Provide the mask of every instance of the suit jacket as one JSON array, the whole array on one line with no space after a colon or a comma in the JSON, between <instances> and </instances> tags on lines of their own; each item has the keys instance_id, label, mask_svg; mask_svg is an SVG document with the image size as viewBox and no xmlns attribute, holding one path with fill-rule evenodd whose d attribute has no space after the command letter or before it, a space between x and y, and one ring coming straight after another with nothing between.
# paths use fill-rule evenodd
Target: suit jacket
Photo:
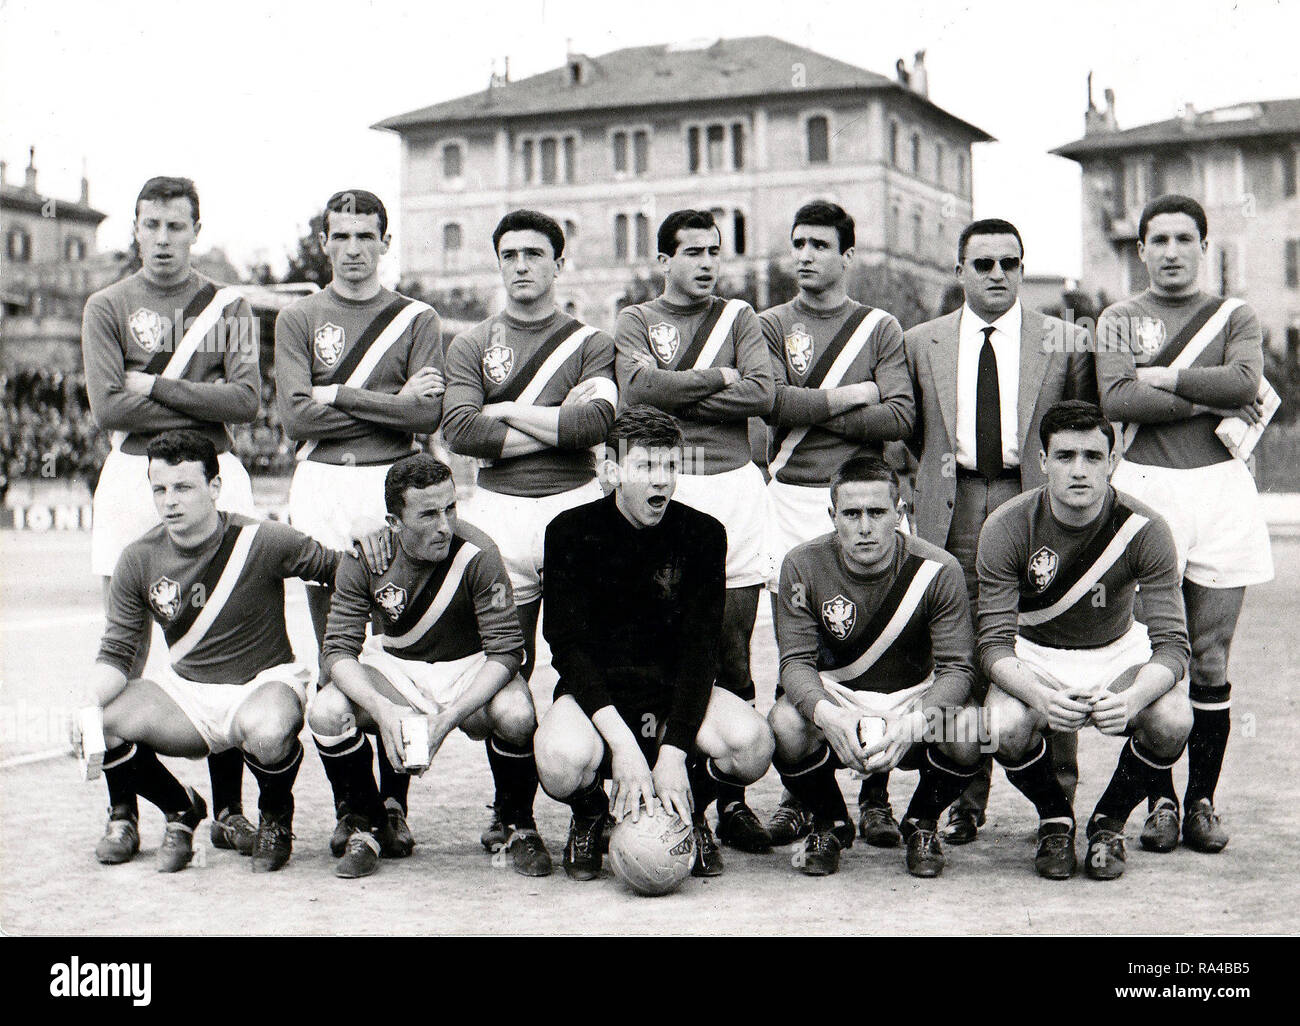
<instances>
[{"instance_id":1,"label":"suit jacket","mask_svg":"<svg viewBox=\"0 0 1300 1026\"><path fill-rule=\"evenodd\" d=\"M916 401L916 424L908 445L919 461L912 503L915 532L923 539L941 547L946 545L956 494L956 426L958 337L961 309L905 331L905 353ZM1039 460L1038 427L1045 412L1054 403L1065 398L1098 402L1094 357L1087 329L1022 306L1022 322L1017 416L1022 491L1045 483Z\"/></svg>"}]
</instances>

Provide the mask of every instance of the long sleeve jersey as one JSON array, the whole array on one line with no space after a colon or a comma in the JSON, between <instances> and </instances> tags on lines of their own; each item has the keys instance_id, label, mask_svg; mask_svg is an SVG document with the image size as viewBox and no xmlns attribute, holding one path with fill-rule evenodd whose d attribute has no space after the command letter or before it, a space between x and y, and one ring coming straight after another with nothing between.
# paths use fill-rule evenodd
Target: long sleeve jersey
<instances>
[{"instance_id":1,"label":"long sleeve jersey","mask_svg":"<svg viewBox=\"0 0 1300 1026\"><path fill-rule=\"evenodd\" d=\"M771 456L776 457L788 448L774 476L785 484L825 487L847 459L857 455L882 455L884 442L909 437L916 417L913 393L904 350L902 328L893 316L886 314L870 329L856 355L844 349L872 309L849 299L832 311L813 310L797 298L759 314L761 328L769 347L776 391L774 405L767 421L772 425ZM859 407L834 417L830 413L827 388L873 380L880 390L880 403ZM837 379L827 384L827 374L834 369Z\"/></svg>"},{"instance_id":2,"label":"long sleeve jersey","mask_svg":"<svg viewBox=\"0 0 1300 1026\"><path fill-rule=\"evenodd\" d=\"M1187 672L1190 655L1176 551L1170 529L1158 513L1131 496L1110 488L1101 512L1091 523L1077 528L1062 524L1052 513L1046 485L1013 498L991 514L982 531L977 551L979 652L986 672L1001 658L1014 655L1017 633L1037 644L1054 648L1093 648L1108 645L1124 635L1133 624L1135 587L1141 585L1143 616L1149 631L1154 660L1168 667L1178 681Z\"/></svg>"},{"instance_id":3,"label":"long sleeve jersey","mask_svg":"<svg viewBox=\"0 0 1300 1026\"><path fill-rule=\"evenodd\" d=\"M340 465L372 465L392 462L410 453L414 434L435 432L442 417L443 396L398 395L408 379L424 366L442 369L441 325L437 312L427 308L408 321L403 312L413 300L385 288L366 301L344 299L331 286L295 302L278 315L275 332L275 363L278 411L287 434L312 461ZM335 398L328 405L313 398L313 386L339 385ZM402 329L386 349L370 351L376 345L388 345L394 325ZM365 379L347 383L359 373Z\"/></svg>"},{"instance_id":4,"label":"long sleeve jersey","mask_svg":"<svg viewBox=\"0 0 1300 1026\"><path fill-rule=\"evenodd\" d=\"M83 315L82 344L88 399L97 426L112 432L124 453L143 454L151 438L164 431L191 428L207 436L221 453L231 449L232 439L227 425L255 421L259 407L261 386L257 325L248 302L194 271L175 287L159 288L140 271L97 292L88 299ZM179 375L161 376L190 330L202 336L187 361L181 355L173 368ZM156 375L149 395L126 390L125 379L128 370Z\"/></svg>"},{"instance_id":5,"label":"long sleeve jersey","mask_svg":"<svg viewBox=\"0 0 1300 1026\"><path fill-rule=\"evenodd\" d=\"M748 417L766 417L773 407L774 383L770 359L757 317L747 304L742 304L723 340L711 357L706 346L712 329L725 314L726 300L712 296L688 306L679 306L661 298L627 307L619 313L615 331L617 381L623 404L648 403L676 416L682 425L691 474L714 474L734 470L752 461L748 435ZM740 373L740 380L724 388L722 367L732 367Z\"/></svg>"},{"instance_id":6,"label":"long sleeve jersey","mask_svg":"<svg viewBox=\"0 0 1300 1026\"><path fill-rule=\"evenodd\" d=\"M821 682L821 674L851 690L890 694L922 684L933 671L936 686L952 685L965 692L974 681L974 635L965 582L955 557L915 536L899 532L892 562L881 572L869 576L853 572L845 562L834 532L795 547L787 554L781 568L776 615L781 684L789 698L809 720L818 702L830 697Z\"/></svg>"},{"instance_id":7,"label":"long sleeve jersey","mask_svg":"<svg viewBox=\"0 0 1300 1026\"><path fill-rule=\"evenodd\" d=\"M558 311L542 321L524 322L504 312L489 318L452 340L446 355L447 390L444 399L443 437L451 451L491 461L479 471L478 484L494 492L527 497L550 495L580 487L595 477L593 446L603 441L614 418L618 394L614 382L614 341L607 333L592 329ZM597 399L561 408L558 415L558 447L504 459L500 458L508 428L503 421L481 415L483 405L506 401L525 402L538 407L560 407L568 392L576 385L591 378L603 382Z\"/></svg>"},{"instance_id":8,"label":"long sleeve jersey","mask_svg":"<svg viewBox=\"0 0 1300 1026\"><path fill-rule=\"evenodd\" d=\"M219 529L196 548L182 549L167 535L164 524L156 526L125 549L112 576L105 629L97 659L129 675L141 634L151 618L163 628L174 670L186 679L219 684L244 684L267 668L295 660L284 624L284 579L294 577L324 585L333 581L341 555L285 524L222 512Z\"/></svg>"},{"instance_id":9,"label":"long sleeve jersey","mask_svg":"<svg viewBox=\"0 0 1300 1026\"><path fill-rule=\"evenodd\" d=\"M1102 409L1110 419L1141 425L1124 457L1131 462L1177 469L1188 469L1222 463L1234 457L1214 433L1221 417L1210 413L1193 414L1193 404L1233 410L1252 401L1259 390L1263 364L1262 333L1256 314L1245 304L1232 311L1222 329L1190 366L1179 370L1173 393L1137 381L1137 366L1168 366L1181 344L1220 300L1203 292L1180 298L1165 297L1149 290L1108 307L1099 318L1096 368Z\"/></svg>"},{"instance_id":10,"label":"long sleeve jersey","mask_svg":"<svg viewBox=\"0 0 1300 1026\"><path fill-rule=\"evenodd\" d=\"M625 719L650 710L667 715L664 742L688 752L693 747L709 701L719 661L718 645L725 595L726 531L716 519L672 500L658 525L636 528L622 515L614 495L561 513L548 526L545 538L544 631L559 678L555 693L572 695L588 716L612 704Z\"/></svg>"},{"instance_id":11,"label":"long sleeve jersey","mask_svg":"<svg viewBox=\"0 0 1300 1026\"><path fill-rule=\"evenodd\" d=\"M363 648L367 623L389 653L398 657L432 663L459 659L481 651L516 672L522 664L523 638L507 572L495 544L483 531L463 522L456 525L448 554L442 561L430 562L412 557L401 544L401 534L397 532L394 558L385 573L374 575L362 561L345 554L336 577L321 658L325 674L341 659L358 657Z\"/></svg>"}]
</instances>

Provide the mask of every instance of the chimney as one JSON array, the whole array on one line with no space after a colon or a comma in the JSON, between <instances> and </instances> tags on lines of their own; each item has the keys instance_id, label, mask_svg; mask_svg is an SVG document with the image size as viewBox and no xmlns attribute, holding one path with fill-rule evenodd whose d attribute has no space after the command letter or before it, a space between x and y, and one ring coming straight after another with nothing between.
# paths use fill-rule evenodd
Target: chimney
<instances>
[{"instance_id":1,"label":"chimney","mask_svg":"<svg viewBox=\"0 0 1300 1026\"><path fill-rule=\"evenodd\" d=\"M0 160L0 186L7 184L7 162L3 160Z\"/></svg>"},{"instance_id":2,"label":"chimney","mask_svg":"<svg viewBox=\"0 0 1300 1026\"><path fill-rule=\"evenodd\" d=\"M36 192L37 182L37 173L34 164L34 145L29 148L29 163L26 169L24 187L29 191Z\"/></svg>"},{"instance_id":3,"label":"chimney","mask_svg":"<svg viewBox=\"0 0 1300 1026\"><path fill-rule=\"evenodd\" d=\"M89 207L89 186L88 182L86 161L83 156L82 166L81 187L79 201L81 205Z\"/></svg>"},{"instance_id":4,"label":"chimney","mask_svg":"<svg viewBox=\"0 0 1300 1026\"><path fill-rule=\"evenodd\" d=\"M1191 102L1186 102L1180 108L1179 115L1185 129L1190 129L1194 128L1197 122L1197 113L1194 106Z\"/></svg>"},{"instance_id":5,"label":"chimney","mask_svg":"<svg viewBox=\"0 0 1300 1026\"><path fill-rule=\"evenodd\" d=\"M928 98L928 74L924 63L926 50L922 49L915 52L914 64L911 76L911 88L920 95Z\"/></svg>"},{"instance_id":6,"label":"chimney","mask_svg":"<svg viewBox=\"0 0 1300 1026\"><path fill-rule=\"evenodd\" d=\"M909 86L910 80L910 76L906 68L904 59L900 57L896 60L895 69L897 79L899 83L905 86Z\"/></svg>"}]
</instances>

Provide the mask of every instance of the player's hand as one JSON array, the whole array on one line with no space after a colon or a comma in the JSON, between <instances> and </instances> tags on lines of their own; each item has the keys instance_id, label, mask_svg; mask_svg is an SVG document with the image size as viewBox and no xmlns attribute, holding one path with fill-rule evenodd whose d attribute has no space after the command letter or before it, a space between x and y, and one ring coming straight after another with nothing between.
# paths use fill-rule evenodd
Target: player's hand
<instances>
[{"instance_id":1,"label":"player's hand","mask_svg":"<svg viewBox=\"0 0 1300 1026\"><path fill-rule=\"evenodd\" d=\"M638 350L630 353L624 354L635 363L641 366L653 368L657 365L653 356L649 352L642 350Z\"/></svg>"},{"instance_id":2,"label":"player's hand","mask_svg":"<svg viewBox=\"0 0 1300 1026\"><path fill-rule=\"evenodd\" d=\"M653 814L655 798L655 784L649 765L638 747L634 746L612 754L610 804L611 812L616 822L630 814L633 822L638 821L642 804Z\"/></svg>"},{"instance_id":3,"label":"player's hand","mask_svg":"<svg viewBox=\"0 0 1300 1026\"><path fill-rule=\"evenodd\" d=\"M560 407L571 406L589 402L596 398L598 389L597 380L593 378L589 378L577 383L566 395Z\"/></svg>"},{"instance_id":4,"label":"player's hand","mask_svg":"<svg viewBox=\"0 0 1300 1026\"><path fill-rule=\"evenodd\" d=\"M857 711L843 708L823 698L814 709L814 723L821 731L835 754L846 767L866 773L863 749L858 737L857 729L861 714Z\"/></svg>"},{"instance_id":5,"label":"player's hand","mask_svg":"<svg viewBox=\"0 0 1300 1026\"><path fill-rule=\"evenodd\" d=\"M686 767L686 753L673 746L661 746L652 775L655 792L666 810L677 815L687 824L692 823L693 797Z\"/></svg>"},{"instance_id":6,"label":"player's hand","mask_svg":"<svg viewBox=\"0 0 1300 1026\"><path fill-rule=\"evenodd\" d=\"M424 398L430 398L445 393L445 380L442 373L437 368L430 366L421 368L404 383L398 395L414 395Z\"/></svg>"},{"instance_id":7,"label":"player's hand","mask_svg":"<svg viewBox=\"0 0 1300 1026\"><path fill-rule=\"evenodd\" d=\"M881 741L864 749L864 768L868 774L889 772L895 768L911 746L923 739L926 725L924 714L918 709L903 716L886 714L885 734Z\"/></svg>"},{"instance_id":8,"label":"player's hand","mask_svg":"<svg viewBox=\"0 0 1300 1026\"><path fill-rule=\"evenodd\" d=\"M1088 695L1078 690L1054 691L1049 698L1046 711L1049 727L1055 731L1076 732L1084 727L1093 711L1093 705Z\"/></svg>"},{"instance_id":9,"label":"player's hand","mask_svg":"<svg viewBox=\"0 0 1300 1026\"><path fill-rule=\"evenodd\" d=\"M1264 403L1258 396L1249 403L1237 409L1223 411L1225 416L1237 417L1251 426L1262 423L1264 419Z\"/></svg>"},{"instance_id":10,"label":"player's hand","mask_svg":"<svg viewBox=\"0 0 1300 1026\"><path fill-rule=\"evenodd\" d=\"M428 747L430 762L431 763L445 740L457 726L453 718L448 712L444 711L434 715L426 717L428 724Z\"/></svg>"},{"instance_id":11,"label":"player's hand","mask_svg":"<svg viewBox=\"0 0 1300 1026\"><path fill-rule=\"evenodd\" d=\"M1136 378L1139 382L1158 389L1172 392L1176 388L1178 372L1175 368L1157 366L1136 368Z\"/></svg>"},{"instance_id":12,"label":"player's hand","mask_svg":"<svg viewBox=\"0 0 1300 1026\"><path fill-rule=\"evenodd\" d=\"M389 759L390 765L399 772L405 773L404 744L402 737L401 722L403 715L410 711L406 708L386 701L379 716L375 717L379 735Z\"/></svg>"},{"instance_id":13,"label":"player's hand","mask_svg":"<svg viewBox=\"0 0 1300 1026\"><path fill-rule=\"evenodd\" d=\"M372 574L379 575L387 571L394 554L394 532L384 524L354 539L353 545L355 554L364 562Z\"/></svg>"},{"instance_id":14,"label":"player's hand","mask_svg":"<svg viewBox=\"0 0 1300 1026\"><path fill-rule=\"evenodd\" d=\"M127 391L133 393L147 396L151 394L155 375L137 371L126 371L124 384Z\"/></svg>"},{"instance_id":15,"label":"player's hand","mask_svg":"<svg viewBox=\"0 0 1300 1026\"><path fill-rule=\"evenodd\" d=\"M335 384L336 385L312 386L312 395L313 401L322 405L333 405L338 393L339 386Z\"/></svg>"},{"instance_id":16,"label":"player's hand","mask_svg":"<svg viewBox=\"0 0 1300 1026\"><path fill-rule=\"evenodd\" d=\"M1125 693L1118 694L1107 691L1093 704L1091 718L1093 723L1104 735L1120 735L1126 731L1130 722L1130 713Z\"/></svg>"},{"instance_id":17,"label":"player's hand","mask_svg":"<svg viewBox=\"0 0 1300 1026\"><path fill-rule=\"evenodd\" d=\"M720 368L723 376L724 383L724 387L728 387L741 381L741 374L736 368L724 366Z\"/></svg>"},{"instance_id":18,"label":"player's hand","mask_svg":"<svg viewBox=\"0 0 1300 1026\"><path fill-rule=\"evenodd\" d=\"M841 386L846 396L850 401L853 407L876 404L880 403L880 391L878 385L872 380Z\"/></svg>"},{"instance_id":19,"label":"player's hand","mask_svg":"<svg viewBox=\"0 0 1300 1026\"><path fill-rule=\"evenodd\" d=\"M515 403L508 401L486 404L481 408L480 415L493 419L503 420L508 418L515 408Z\"/></svg>"}]
</instances>

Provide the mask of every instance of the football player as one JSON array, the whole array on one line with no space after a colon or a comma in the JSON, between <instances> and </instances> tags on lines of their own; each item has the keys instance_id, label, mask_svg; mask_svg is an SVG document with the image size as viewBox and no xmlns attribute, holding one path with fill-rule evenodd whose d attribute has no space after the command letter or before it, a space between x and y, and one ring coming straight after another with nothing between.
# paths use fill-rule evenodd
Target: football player
<instances>
[{"instance_id":1,"label":"football player","mask_svg":"<svg viewBox=\"0 0 1300 1026\"><path fill-rule=\"evenodd\" d=\"M364 190L346 190L330 196L323 212L319 244L331 263L332 280L324 289L296 301L278 315L275 332L276 403L286 434L297 442L297 463L289 494L289 522L325 545L341 550L350 549L353 539L384 524L384 478L392 463L413 451L413 434L435 432L441 419L443 390L440 317L429 305L384 288L379 281L380 261L390 244L386 208L377 196ZM409 776L389 764L380 750L380 787L392 827L382 832L389 858L409 855L415 843L405 821ZM307 588L308 605L319 645L323 641L331 591L328 583ZM332 847L339 851L347 840L346 809L340 808Z\"/></svg>"},{"instance_id":2,"label":"football player","mask_svg":"<svg viewBox=\"0 0 1300 1026\"><path fill-rule=\"evenodd\" d=\"M615 331L617 379L626 404L648 403L679 418L685 437L684 462L676 486L676 500L713 516L723 524L727 538L727 595L721 638L719 681L726 690L752 703L756 694L748 660L760 589L766 580L766 493L761 470L753 463L748 434L748 418L770 413L775 392L771 364L756 315L743 300L723 300L713 294L720 269L721 233L709 212L689 209L671 212L657 230L658 260L666 279L661 297L620 311ZM744 789L725 784L717 790L718 834L723 842L747 851L767 851L771 842L766 830L745 802Z\"/></svg>"},{"instance_id":3,"label":"football player","mask_svg":"<svg viewBox=\"0 0 1300 1026\"><path fill-rule=\"evenodd\" d=\"M410 738L403 735L403 718L422 715L430 759L451 731L458 728L477 741L491 738L500 751L524 751L537 726L529 687L520 675L523 642L508 575L494 542L480 530L457 520L456 489L449 466L426 454L414 454L394 464L385 475L385 502L394 539L392 563L380 574L353 557L345 557L336 577L321 665L332 681L313 699L308 719L339 807L347 809L344 820L348 833L335 874L342 878L366 877L377 869L388 818L371 770L372 752L366 733L377 733L393 766L405 766ZM508 849L516 872L541 877L551 872L551 860L532 818L538 776L532 759L510 758L492 762Z\"/></svg>"},{"instance_id":4,"label":"football player","mask_svg":"<svg viewBox=\"0 0 1300 1026\"><path fill-rule=\"evenodd\" d=\"M981 534L977 558L979 653L991 684L985 704L1006 777L1034 803L1040 818L1035 869L1047 879L1067 879L1076 869L1073 805L1051 768L1044 739L1045 732L1075 733L1089 725L1108 735L1128 736L1114 773L1087 826L1086 873L1094 879L1115 879L1125 871L1124 825L1133 808L1147 795L1172 796L1172 768L1184 749L1193 719L1184 677L1190 655L1179 588L1180 578L1173 539L1165 521L1150 507L1109 484L1117 458L1113 426L1096 405L1072 399L1054 404L1041 419L1039 457L1048 483L1013 498L991 514ZM1140 587L1146 625L1133 619L1135 587Z\"/></svg>"},{"instance_id":5,"label":"football player","mask_svg":"<svg viewBox=\"0 0 1300 1026\"><path fill-rule=\"evenodd\" d=\"M1138 253L1150 277L1147 291L1109 307L1100 317L1097 371L1102 407L1108 417L1125 423L1123 457L1112 478L1116 487L1148 503L1168 521L1177 547L1191 648L1191 698L1195 720L1188 746L1188 781L1183 803L1182 840L1193 851L1220 852L1229 841L1213 803L1230 727L1230 684L1227 678L1228 655L1247 586L1272 580L1273 568L1269 539L1251 472L1215 435L1222 418L1234 416L1255 424L1261 417L1262 332L1256 314L1241 300L1208 295L1199 286L1200 268L1207 250L1207 217L1199 202L1171 194L1149 202L1140 216ZM1179 807L1174 795L1152 803L1140 840L1144 849L1171 851L1179 840Z\"/></svg>"},{"instance_id":6,"label":"football player","mask_svg":"<svg viewBox=\"0 0 1300 1026\"><path fill-rule=\"evenodd\" d=\"M178 872L191 862L194 829L207 814L207 804L197 792L180 784L154 754L198 758L226 750L240 751L260 785L260 819L252 852L252 869L264 872L280 869L290 858L294 804L292 790L304 753L298 739L312 667L296 662L284 625L284 579L293 577L320 582L331 581L341 556L286 525L219 510L217 503L222 486L218 450L206 433L180 429L155 436L146 446L147 474L161 523L125 548L112 575L107 624L88 686L93 702L101 708L106 748L103 765L112 804L108 828L96 851L101 863L126 863L139 849L137 794L157 805L166 816L165 834L157 855L159 872ZM138 640L153 620L165 633L170 665L145 679L133 676Z\"/></svg>"},{"instance_id":7,"label":"football player","mask_svg":"<svg viewBox=\"0 0 1300 1026\"><path fill-rule=\"evenodd\" d=\"M852 845L855 831L834 773L843 766L869 778L900 766L921 771L918 785L901 825L907 870L920 878L940 875L945 859L936 830L938 817L963 791L982 762L978 710L972 699L974 641L969 605L960 568L954 556L899 529L899 487L895 471L877 456L855 456L839 469L829 487L833 531L794 548L783 560L779 582L776 626L783 692L768 715L777 744L774 763L787 790L812 813L814 824L796 864L808 875L830 875L839 869L841 850Z\"/></svg>"},{"instance_id":8,"label":"football player","mask_svg":"<svg viewBox=\"0 0 1300 1026\"><path fill-rule=\"evenodd\" d=\"M564 265L564 234L554 219L532 209L507 212L492 235L506 297L506 309L452 340L446 356L447 390L444 400L443 436L449 450L483 460L473 495L463 516L495 539L509 572L525 640L524 679L530 679L535 661L536 631L542 594L543 542L546 526L559 511L600 498L592 449L604 439L617 407L612 337L558 310L555 285ZM530 736L515 748L499 737L485 742L494 773L514 761L534 762ZM482 843L490 850L506 841L499 793Z\"/></svg>"},{"instance_id":9,"label":"football player","mask_svg":"<svg viewBox=\"0 0 1300 1026\"><path fill-rule=\"evenodd\" d=\"M103 579L104 606L107 613L112 574L125 547L159 522L147 474L147 445L160 431L197 429L210 439L217 450L221 476L220 508L258 519L248 474L233 452L229 425L253 422L260 406L259 333L251 308L236 287L221 286L193 269L190 255L201 228L197 189L188 178L156 177L145 182L136 199L133 233L141 262L140 270L89 297L83 314L82 344L88 397L95 424L111 433L112 448L105 462L93 498L91 570ZM210 828L213 845L250 854L256 832L242 810L243 758L236 747L208 758L215 817ZM141 675L152 643L148 621L127 674L133 680ZM128 812L138 815L132 798Z\"/></svg>"},{"instance_id":10,"label":"football player","mask_svg":"<svg viewBox=\"0 0 1300 1026\"><path fill-rule=\"evenodd\" d=\"M900 324L891 314L849 299L845 288L855 252L855 221L840 205L816 200L801 207L795 215L790 237L799 289L795 299L765 311L758 318L769 347L776 386L775 403L768 420L772 427L769 469L769 553L775 622L777 571L786 552L825 533L829 485L837 469L856 454L882 455L884 441L907 438L913 427L914 407ZM896 847L902 839L889 805L886 774L862 781L859 830L870 845ZM811 818L788 793L767 828L774 845L790 844L810 830Z\"/></svg>"},{"instance_id":11,"label":"football player","mask_svg":"<svg viewBox=\"0 0 1300 1026\"><path fill-rule=\"evenodd\" d=\"M536 734L537 767L547 793L571 806L573 814L563 862L567 875L584 881L598 877L602 863L601 832L608 815L640 817L642 804L654 815L657 799L667 812L695 825L695 876L717 876L724 869L703 812L720 786L742 788L765 773L772 756L772 738L761 715L739 697L714 685L725 597L726 532L717 520L673 499L684 436L673 418L648 405L633 405L618 415L606 440L602 474L612 490L604 499L559 514L546 529L545 633L559 677L553 703ZM613 779L608 799L602 779Z\"/></svg>"}]
</instances>

